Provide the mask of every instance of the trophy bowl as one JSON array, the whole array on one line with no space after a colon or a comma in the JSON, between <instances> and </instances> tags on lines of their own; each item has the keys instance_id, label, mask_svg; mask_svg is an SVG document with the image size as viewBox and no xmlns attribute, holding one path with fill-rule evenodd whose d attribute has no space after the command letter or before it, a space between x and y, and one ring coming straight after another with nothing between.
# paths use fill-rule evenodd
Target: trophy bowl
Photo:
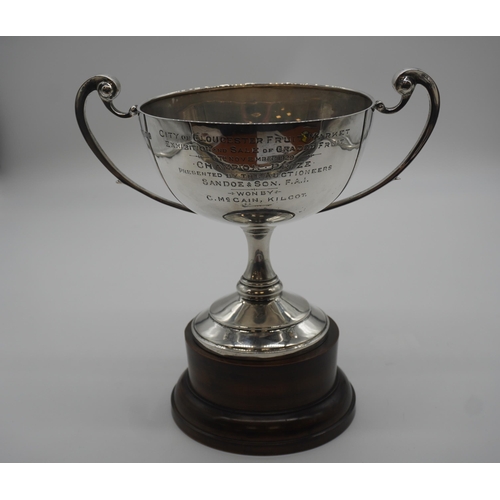
<instances>
[{"instance_id":1,"label":"trophy bowl","mask_svg":"<svg viewBox=\"0 0 500 500\"><path fill-rule=\"evenodd\" d=\"M162 95L122 113L112 104L120 90L119 82L107 76L97 76L85 81L76 96L76 115L81 131L89 146L106 168L123 183L161 203L241 227L248 241L248 262L234 293L217 300L188 324L185 333L189 366L172 393L173 417L182 430L202 443L228 451L251 454L275 454L299 451L325 443L345 430L354 418L355 402L354 390L336 363L338 336L338 326L324 312L301 297L286 291L271 265L269 249L271 234L276 226L350 203L370 194L396 178L410 163L422 148L434 128L439 110L439 93L433 80L421 70L409 69L395 76L393 83L401 101L391 109L364 93L344 88L304 84L246 84L199 88ZM390 114L404 108L417 84L423 85L429 96L429 114L421 136L403 162L386 177L366 190L344 199L338 199L352 176L369 132L374 111ZM161 177L172 194L172 199L163 198L139 185L120 171L103 151L90 130L85 115L85 101L94 90L114 115L126 118L138 115L142 133Z\"/></svg>"}]
</instances>

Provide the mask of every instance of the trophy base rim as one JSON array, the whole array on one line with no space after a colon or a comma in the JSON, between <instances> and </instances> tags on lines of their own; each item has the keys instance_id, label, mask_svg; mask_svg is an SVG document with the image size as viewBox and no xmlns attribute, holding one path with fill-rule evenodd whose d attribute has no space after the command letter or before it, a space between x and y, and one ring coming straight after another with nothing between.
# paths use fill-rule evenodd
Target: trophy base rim
<instances>
[{"instance_id":1,"label":"trophy base rim","mask_svg":"<svg viewBox=\"0 0 500 500\"><path fill-rule=\"evenodd\" d=\"M326 396L315 404L299 410L276 413L255 413L235 412L223 407L216 406L198 396L190 384L188 370L185 371L172 393L171 401L173 418L178 427L187 435L197 441L212 448L231 453L246 455L285 455L309 450L325 444L342 434L351 424L355 415L356 398L354 389L343 372L338 368L337 378L338 382ZM211 432L200 426L195 418L186 418L178 408L179 399L183 399L182 406L189 405L195 407L200 414L204 414L204 427L208 424L212 426ZM344 399L350 400L347 410L339 416L334 415L337 407L345 405ZM254 431L246 437L238 431L249 425L250 422ZM297 433L293 422L299 419L304 427L304 432ZM332 418L325 420L325 413L332 414ZM271 437L274 433L283 437L279 438Z\"/></svg>"},{"instance_id":2,"label":"trophy base rim","mask_svg":"<svg viewBox=\"0 0 500 500\"><path fill-rule=\"evenodd\" d=\"M330 327L324 341L304 352L292 354L286 357L254 360L223 357L207 350L195 341L189 324L186 333L189 367L181 376L171 395L172 415L177 426L191 438L207 446L224 451L245 455L281 455L299 452L318 447L336 438L348 428L355 416L356 396L352 386L342 370L336 366L338 328L330 318Z\"/></svg>"}]
</instances>

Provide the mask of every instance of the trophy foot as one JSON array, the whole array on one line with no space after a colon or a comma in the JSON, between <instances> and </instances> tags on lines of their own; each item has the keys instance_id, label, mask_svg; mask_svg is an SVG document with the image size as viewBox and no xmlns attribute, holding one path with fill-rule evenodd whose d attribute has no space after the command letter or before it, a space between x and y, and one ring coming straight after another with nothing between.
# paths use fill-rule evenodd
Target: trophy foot
<instances>
[{"instance_id":1,"label":"trophy foot","mask_svg":"<svg viewBox=\"0 0 500 500\"><path fill-rule=\"evenodd\" d=\"M245 300L238 292L215 302L210 309L199 314L192 323L192 331L197 341L209 350L222 355L265 358L288 355L297 351L306 349L323 339L329 327L329 319L323 311L309 304L304 298L287 292L282 292L271 300L261 301Z\"/></svg>"},{"instance_id":2,"label":"trophy foot","mask_svg":"<svg viewBox=\"0 0 500 500\"><path fill-rule=\"evenodd\" d=\"M277 455L299 452L320 446L340 435L352 422L355 412L355 393L344 373L337 368L336 361L339 334L337 325L330 319L328 329L322 341L307 349L284 357L264 359L257 359L220 356L206 349L195 340L190 323L185 332L188 356L188 368L180 378L172 394L172 414L178 427L189 436L205 445L228 452L250 455Z\"/></svg>"}]
</instances>

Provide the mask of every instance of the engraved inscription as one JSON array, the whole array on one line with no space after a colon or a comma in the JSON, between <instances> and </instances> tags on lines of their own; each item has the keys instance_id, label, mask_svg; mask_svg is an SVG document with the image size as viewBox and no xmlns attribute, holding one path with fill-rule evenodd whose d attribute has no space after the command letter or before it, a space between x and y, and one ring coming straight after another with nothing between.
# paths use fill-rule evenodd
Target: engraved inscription
<instances>
[{"instance_id":1,"label":"engraved inscription","mask_svg":"<svg viewBox=\"0 0 500 500\"><path fill-rule=\"evenodd\" d=\"M321 197L327 192L340 192L348 179L348 174L343 168L346 153L360 146L360 130L352 120L348 119L336 123L308 122L278 126L261 127L231 126L214 124L192 123L189 127L170 124L172 128L151 127L148 132L152 137L148 137L162 175L169 186L179 194L179 201L187 200L195 207L210 206L213 213L226 213L241 209L256 209L289 210L292 206L295 216L321 203ZM348 161L356 158L356 152Z\"/></svg>"},{"instance_id":2,"label":"engraved inscription","mask_svg":"<svg viewBox=\"0 0 500 500\"><path fill-rule=\"evenodd\" d=\"M290 132L275 132L271 133L259 131L254 134L250 134L234 136L225 136L221 132L205 127L198 127L200 130L190 135L159 129L158 133L165 146L170 150L179 151L183 150L196 152L208 164L218 172L238 178L254 179L264 172L284 171L296 167L296 162L304 162L313 155L317 149L339 146L343 149L352 149L358 146L349 139L350 128L345 128L334 131L321 132L317 125L305 125L301 127L296 127ZM184 169L184 173L188 173L188 169Z\"/></svg>"}]
</instances>

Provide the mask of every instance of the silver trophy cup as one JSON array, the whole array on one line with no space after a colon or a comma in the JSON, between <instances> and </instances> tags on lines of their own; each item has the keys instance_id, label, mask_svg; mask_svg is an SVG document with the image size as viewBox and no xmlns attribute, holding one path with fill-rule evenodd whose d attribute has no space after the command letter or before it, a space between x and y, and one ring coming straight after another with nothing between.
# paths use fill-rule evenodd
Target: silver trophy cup
<instances>
[{"instance_id":1,"label":"silver trophy cup","mask_svg":"<svg viewBox=\"0 0 500 500\"><path fill-rule=\"evenodd\" d=\"M271 265L269 254L270 237L276 226L350 203L370 194L397 178L421 150L433 130L439 111L439 93L433 80L421 70L411 69L396 75L393 84L401 99L395 107L389 108L364 93L337 87L299 84L257 84L229 85L176 92L157 97L124 113L117 110L113 103L120 90L119 82L107 76L95 76L84 83L76 96L76 114L80 129L90 148L109 171L123 183L161 203L241 227L247 237L249 253L247 266L233 293L216 301L189 324L190 333L201 348L221 359L239 359L257 363L309 352L324 341L332 326L329 316L303 298L286 291ZM422 133L407 157L386 177L368 189L347 198L338 199L352 176L369 132L374 111L391 114L401 110L409 100L417 84L423 85L429 96L429 114ZM138 117L143 135L162 179L172 193L172 199L163 198L145 189L123 174L106 155L90 131L85 115L85 101L92 91L97 92L105 106L118 117Z\"/></svg>"}]
</instances>

